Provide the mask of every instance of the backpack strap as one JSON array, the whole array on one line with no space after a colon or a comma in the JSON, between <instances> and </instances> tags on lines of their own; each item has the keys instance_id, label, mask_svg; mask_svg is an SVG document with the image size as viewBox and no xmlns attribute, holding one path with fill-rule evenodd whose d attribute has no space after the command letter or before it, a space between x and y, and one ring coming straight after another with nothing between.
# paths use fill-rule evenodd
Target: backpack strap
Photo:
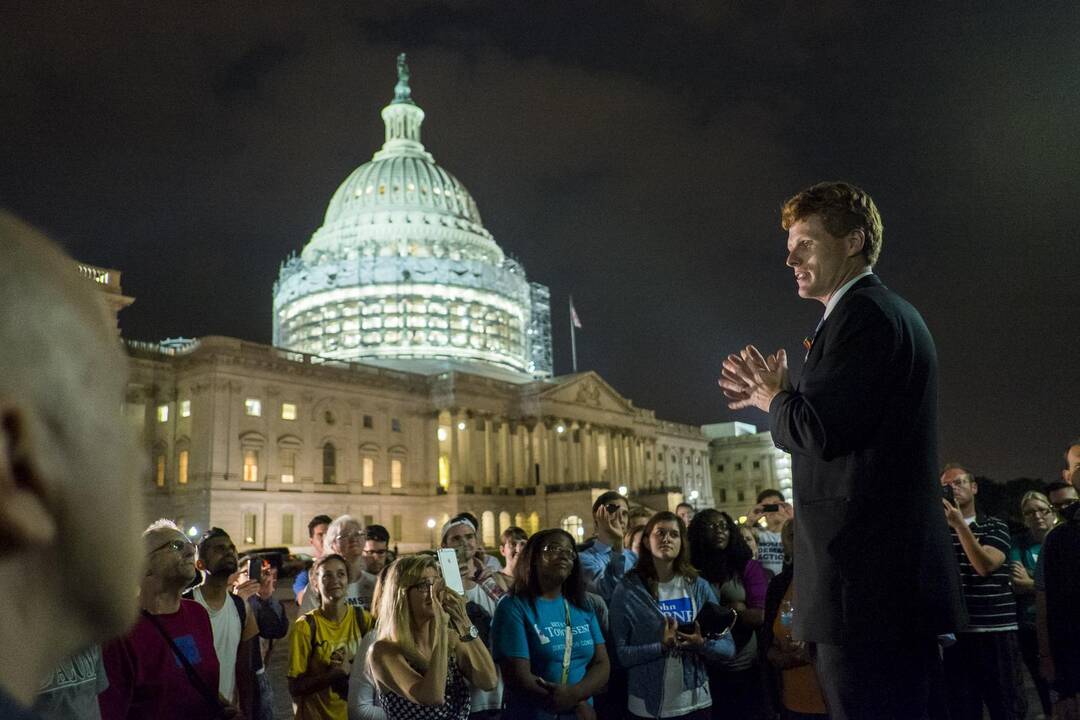
<instances>
[{"instance_id":1,"label":"backpack strap","mask_svg":"<svg viewBox=\"0 0 1080 720\"><path fill-rule=\"evenodd\" d=\"M247 611L246 602L237 594L230 592L228 594L233 601L239 616L241 629L241 637L246 624L246 617Z\"/></svg>"},{"instance_id":2,"label":"backpack strap","mask_svg":"<svg viewBox=\"0 0 1080 720\"><path fill-rule=\"evenodd\" d=\"M316 623L314 618L312 612L304 613L304 617L309 627L311 636L311 648L309 657L314 655L317 644L316 641Z\"/></svg>"}]
</instances>

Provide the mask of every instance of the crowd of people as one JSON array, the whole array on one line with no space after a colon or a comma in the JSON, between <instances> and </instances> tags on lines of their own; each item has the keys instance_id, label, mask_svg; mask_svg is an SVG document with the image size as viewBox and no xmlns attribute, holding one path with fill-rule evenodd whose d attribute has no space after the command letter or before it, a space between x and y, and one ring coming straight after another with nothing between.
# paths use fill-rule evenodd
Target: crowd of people
<instances>
[{"instance_id":1,"label":"crowd of people","mask_svg":"<svg viewBox=\"0 0 1080 720\"><path fill-rule=\"evenodd\" d=\"M564 529L503 529L498 557L486 551L477 517L464 512L444 523L439 544L452 558L429 551L395 557L387 529L346 516L318 515L308 527L316 558L293 586L298 615L292 622L275 590L280 568L267 556L240 557L227 531L214 527L193 542L180 526L164 518L141 530L139 485L146 463L121 409L127 386L124 359L100 299L49 240L16 219L0 212L0 580L10 601L0 622L0 718L126 719L272 718L275 697L266 669L277 640L288 645L288 688L296 718L307 720L540 720L840 718L891 717L1013 720L1029 715L1022 672L1031 675L1044 715L1080 720L1080 439L1067 449L1062 479L1021 498L1022 531L981 511L977 476L966 465L946 465L932 493L905 476L934 480L934 392L888 394L905 402L904 417L927 418L894 435L865 395L875 344L897 339L891 331L868 334L858 352L825 354L825 347L848 347L861 317L920 336L922 323L861 266L880 250L880 217L859 189L836 183L806 191L815 204L803 216L792 210L788 265L796 268L801 294L826 302L826 316L806 345L809 366L798 389L787 380L785 353L763 357L752 347L725 362L724 390L734 408L754 406L770 413L774 440L794 451L796 505L775 489L763 490L740 523L723 512L680 504L674 512L634 507L618 491L601 492L592 506L593 536L581 546ZM848 217L875 217L876 227L834 230L825 224L838 196ZM892 461L916 442L923 449L902 468ZM815 268L832 264L839 269L828 283ZM913 357L930 358L928 334ZM933 373L926 363L921 386L932 389ZM885 374L883 388L901 382Z\"/></svg>"},{"instance_id":2,"label":"crowd of people","mask_svg":"<svg viewBox=\"0 0 1080 720\"><path fill-rule=\"evenodd\" d=\"M575 720L646 718L744 720L828 718L828 705L817 679L813 646L792 635L798 597L794 581L795 510L779 490L763 490L741 521L713 508L651 512L614 491L602 492L593 505L594 536L581 545L564 529L503 529L497 557L481 545L478 518L463 512L443 525L439 545L454 552L463 593L450 590L434 550L396 557L387 528L361 524L354 516L315 515L307 530L316 559L292 584L298 617L289 624L283 604L274 595L279 568L262 557L241 558L226 531L211 527L195 544L170 520L158 520L143 532L148 569L139 587L140 618L131 630L61 664L52 683L42 687L37 708L44 717L127 719L216 717L273 718L274 693L265 671L275 640L288 639L288 691L298 720ZM1077 489L1065 479L1024 495L1019 508L1025 527L1014 535L1003 521L977 508L978 482L967 468L949 464L942 474L943 512L952 534L968 620L963 630L939 637L943 671L936 688L941 718L999 718L1023 718L1027 712L1022 667L1031 675L1046 717L1070 717L1077 676L1077 552ZM82 686L82 702L59 679L85 665L96 680Z\"/></svg>"}]
</instances>

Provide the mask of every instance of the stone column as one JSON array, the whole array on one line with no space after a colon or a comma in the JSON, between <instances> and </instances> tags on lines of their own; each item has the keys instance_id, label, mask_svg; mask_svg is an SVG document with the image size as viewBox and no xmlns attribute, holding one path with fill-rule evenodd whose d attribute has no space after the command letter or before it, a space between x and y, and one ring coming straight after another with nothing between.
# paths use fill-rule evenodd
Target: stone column
<instances>
[{"instance_id":1,"label":"stone column","mask_svg":"<svg viewBox=\"0 0 1080 720\"><path fill-rule=\"evenodd\" d=\"M462 480L461 449L461 443L460 432L458 427L459 419L459 412L455 410L449 412L450 418L450 486L447 491L458 492Z\"/></svg>"}]
</instances>

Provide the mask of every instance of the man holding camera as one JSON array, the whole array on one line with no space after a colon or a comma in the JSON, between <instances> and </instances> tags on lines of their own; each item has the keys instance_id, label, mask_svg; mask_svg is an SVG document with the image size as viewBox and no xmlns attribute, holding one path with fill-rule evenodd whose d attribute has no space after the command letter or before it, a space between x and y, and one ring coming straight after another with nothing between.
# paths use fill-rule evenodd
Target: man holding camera
<instances>
[{"instance_id":1,"label":"man holding camera","mask_svg":"<svg viewBox=\"0 0 1080 720\"><path fill-rule=\"evenodd\" d=\"M603 598L609 604L616 585L637 562L637 557L631 550L624 548L624 540L629 513L629 504L626 498L616 491L610 490L601 494L594 502L592 508L596 536L580 549L579 558L589 589Z\"/></svg>"},{"instance_id":2,"label":"man holding camera","mask_svg":"<svg viewBox=\"0 0 1080 720\"><path fill-rule=\"evenodd\" d=\"M793 510L780 491L773 489L765 489L758 494L755 505L748 513L746 524L754 530L758 546L757 560L775 576L784 570L784 550L781 538L781 531L784 525L793 515ZM765 521L765 527L761 528L759 524L763 517Z\"/></svg>"},{"instance_id":3,"label":"man holding camera","mask_svg":"<svg viewBox=\"0 0 1080 720\"><path fill-rule=\"evenodd\" d=\"M1009 529L1006 523L994 517L976 513L977 481L963 466L949 464L939 480L947 496L942 500L946 519L951 529L969 620L968 626L956 635L958 641L944 650L944 666L951 718L981 718L984 703L994 719L1024 718L1028 706L1022 690L1016 605L1011 586L1011 571L1006 561L1011 545Z\"/></svg>"}]
</instances>

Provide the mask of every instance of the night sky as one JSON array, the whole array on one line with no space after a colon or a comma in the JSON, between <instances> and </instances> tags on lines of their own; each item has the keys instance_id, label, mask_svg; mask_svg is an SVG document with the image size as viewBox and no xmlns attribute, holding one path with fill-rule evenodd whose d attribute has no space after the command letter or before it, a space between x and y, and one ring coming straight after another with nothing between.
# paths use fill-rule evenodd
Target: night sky
<instances>
[{"instance_id":1,"label":"night sky","mask_svg":"<svg viewBox=\"0 0 1080 720\"><path fill-rule=\"evenodd\" d=\"M578 334L579 363L661 418L697 424L737 419L765 426L762 412L729 412L715 383L721 356L751 341L768 350L786 346L798 371L801 341L821 316L822 305L797 298L777 209L796 190L822 179L849 179L873 194L885 220L885 242L877 273L921 310L936 339L940 359L942 455L995 478L1057 477L1066 441L1080 434L1080 342L1077 335L1080 300L1080 11L1076 3L640 2L69 3L37 1L5 6L0 34L0 202L55 236L77 259L122 270L124 290L138 300L120 316L125 337L141 339L217 334L270 342L271 290L281 260L307 243L336 187L383 143L380 110L393 97L396 53L408 52L414 98L427 114L422 139L440 164L465 182L500 247L523 262L530 278L552 287L557 373L570 372L567 297L571 292L585 329Z\"/></svg>"}]
</instances>

